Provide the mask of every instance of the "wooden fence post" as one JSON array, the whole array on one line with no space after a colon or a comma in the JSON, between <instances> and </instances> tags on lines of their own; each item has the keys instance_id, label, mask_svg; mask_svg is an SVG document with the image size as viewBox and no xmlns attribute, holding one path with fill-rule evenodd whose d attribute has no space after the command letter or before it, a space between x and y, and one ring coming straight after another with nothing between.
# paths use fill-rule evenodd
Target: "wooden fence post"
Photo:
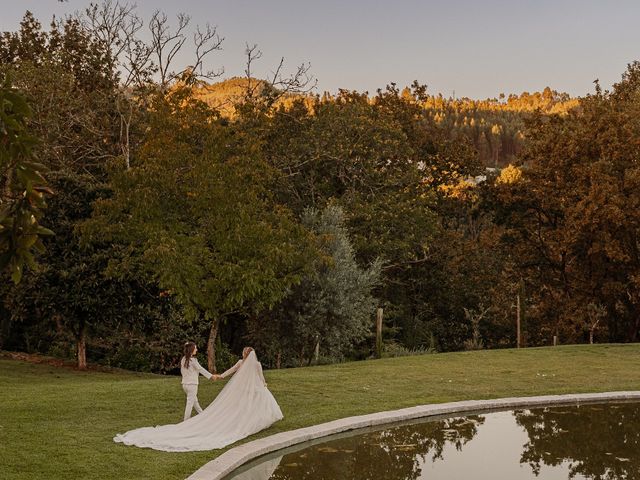
<instances>
[{"instance_id":1,"label":"wooden fence post","mask_svg":"<svg viewBox=\"0 0 640 480\"><path fill-rule=\"evenodd\" d=\"M520 302L521 302L520 294L517 294L516 303L516 312L517 334L517 348L521 348L521 306Z\"/></svg>"},{"instance_id":2,"label":"wooden fence post","mask_svg":"<svg viewBox=\"0 0 640 480\"><path fill-rule=\"evenodd\" d=\"M383 308L377 308L376 315L376 357L381 359L382 355L382 332Z\"/></svg>"}]
</instances>

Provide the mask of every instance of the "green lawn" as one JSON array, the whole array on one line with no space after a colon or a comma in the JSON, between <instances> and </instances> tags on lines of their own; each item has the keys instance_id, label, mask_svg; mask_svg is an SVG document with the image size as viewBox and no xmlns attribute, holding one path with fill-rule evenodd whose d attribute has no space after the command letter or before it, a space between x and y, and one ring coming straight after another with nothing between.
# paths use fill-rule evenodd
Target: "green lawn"
<instances>
[{"instance_id":1,"label":"green lawn","mask_svg":"<svg viewBox=\"0 0 640 480\"><path fill-rule=\"evenodd\" d=\"M0 358L0 475L1 479L182 479L222 452L167 453L116 444L111 440L114 434L138 427L180 421L185 400L179 378L133 373L79 372L67 369ZM451 353L349 363L337 365L266 372L267 380L286 418L253 438L348 416L429 403L511 396L525 396L555 393L640 390L640 345L598 345ZM223 385L202 381L199 396L201 404L207 405Z\"/></svg>"}]
</instances>

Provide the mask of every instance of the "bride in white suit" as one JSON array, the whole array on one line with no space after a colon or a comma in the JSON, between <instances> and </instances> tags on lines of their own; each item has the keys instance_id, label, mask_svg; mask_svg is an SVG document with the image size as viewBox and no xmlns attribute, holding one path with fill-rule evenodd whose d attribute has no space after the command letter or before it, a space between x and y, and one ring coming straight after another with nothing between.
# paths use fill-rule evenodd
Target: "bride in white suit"
<instances>
[{"instance_id":1,"label":"bride in white suit","mask_svg":"<svg viewBox=\"0 0 640 480\"><path fill-rule=\"evenodd\" d=\"M116 435L114 441L126 444L166 451L201 451L222 448L263 429L284 417L276 401L268 389L263 375L261 365L258 361L255 352L250 346L243 350L243 357L233 367L216 378L224 378L233 375L231 379L209 406L196 416L177 424L140 428Z\"/></svg>"}]
</instances>

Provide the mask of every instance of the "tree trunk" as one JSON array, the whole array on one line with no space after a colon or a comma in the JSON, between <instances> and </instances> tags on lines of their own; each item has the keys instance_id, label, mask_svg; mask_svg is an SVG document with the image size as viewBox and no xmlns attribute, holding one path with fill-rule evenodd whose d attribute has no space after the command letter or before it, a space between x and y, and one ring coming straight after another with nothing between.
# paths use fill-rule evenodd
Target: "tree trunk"
<instances>
[{"instance_id":1,"label":"tree trunk","mask_svg":"<svg viewBox=\"0 0 640 480\"><path fill-rule=\"evenodd\" d=\"M376 313L376 358L382 358L382 351L383 347L382 338L383 311L382 308L377 308Z\"/></svg>"},{"instance_id":2,"label":"tree trunk","mask_svg":"<svg viewBox=\"0 0 640 480\"><path fill-rule=\"evenodd\" d=\"M2 348L6 341L10 338L11 332L11 328L12 324L10 314L4 306L0 305L0 351Z\"/></svg>"},{"instance_id":3,"label":"tree trunk","mask_svg":"<svg viewBox=\"0 0 640 480\"><path fill-rule=\"evenodd\" d=\"M3 186L2 196L2 200L10 200L12 197L12 189L13 169L15 166L12 162L6 169L4 173L5 177L5 182Z\"/></svg>"},{"instance_id":4,"label":"tree trunk","mask_svg":"<svg viewBox=\"0 0 640 480\"><path fill-rule=\"evenodd\" d=\"M78 369L83 370L87 369L86 352L86 325L84 321L82 321L78 331L77 339L77 365Z\"/></svg>"},{"instance_id":5,"label":"tree trunk","mask_svg":"<svg viewBox=\"0 0 640 480\"><path fill-rule=\"evenodd\" d=\"M130 168L130 138L129 140L130 135L129 131L130 127L130 119L128 119L125 123L125 142L123 146L126 168L128 171Z\"/></svg>"},{"instance_id":6,"label":"tree trunk","mask_svg":"<svg viewBox=\"0 0 640 480\"><path fill-rule=\"evenodd\" d=\"M597 319L592 325L590 329L590 344L593 344L594 336L595 331L600 321L600 319Z\"/></svg>"},{"instance_id":7,"label":"tree trunk","mask_svg":"<svg viewBox=\"0 0 640 480\"><path fill-rule=\"evenodd\" d=\"M281 351L278 351L276 357L276 369L280 369L281 367Z\"/></svg>"},{"instance_id":8,"label":"tree trunk","mask_svg":"<svg viewBox=\"0 0 640 480\"><path fill-rule=\"evenodd\" d=\"M304 366L304 346L303 346L300 351L299 358L299 365L300 367Z\"/></svg>"},{"instance_id":9,"label":"tree trunk","mask_svg":"<svg viewBox=\"0 0 640 480\"><path fill-rule=\"evenodd\" d=\"M11 325L10 320L4 317L0 319L0 350L1 350L4 344L5 339L9 337L10 333Z\"/></svg>"},{"instance_id":10,"label":"tree trunk","mask_svg":"<svg viewBox=\"0 0 640 480\"><path fill-rule=\"evenodd\" d=\"M130 127L132 116L133 106L130 100L124 96L118 96L117 101L117 109L120 116L120 146L125 162L126 169L130 170ZM126 113L121 110L121 99L126 102L128 110Z\"/></svg>"},{"instance_id":11,"label":"tree trunk","mask_svg":"<svg viewBox=\"0 0 640 480\"><path fill-rule=\"evenodd\" d=\"M211 324L210 333L207 344L207 351L208 369L210 373L216 374L217 372L216 368L215 353L215 342L218 335L219 324L219 320L217 317L213 319Z\"/></svg>"},{"instance_id":12,"label":"tree trunk","mask_svg":"<svg viewBox=\"0 0 640 480\"><path fill-rule=\"evenodd\" d=\"M310 366L314 360L316 365L318 362L319 356L319 352L320 338L318 334L315 339L315 344L313 350L313 355L309 357L308 361L307 366Z\"/></svg>"},{"instance_id":13,"label":"tree trunk","mask_svg":"<svg viewBox=\"0 0 640 480\"><path fill-rule=\"evenodd\" d=\"M640 328L640 315L636 314L630 330L629 335L627 341L633 342L637 342L638 332Z\"/></svg>"}]
</instances>

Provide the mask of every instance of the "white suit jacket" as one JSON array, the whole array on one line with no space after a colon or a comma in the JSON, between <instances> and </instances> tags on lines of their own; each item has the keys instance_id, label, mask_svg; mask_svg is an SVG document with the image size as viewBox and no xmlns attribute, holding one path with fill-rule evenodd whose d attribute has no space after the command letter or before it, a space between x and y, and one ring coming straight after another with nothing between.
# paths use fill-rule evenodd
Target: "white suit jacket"
<instances>
[{"instance_id":1,"label":"white suit jacket","mask_svg":"<svg viewBox=\"0 0 640 480\"><path fill-rule=\"evenodd\" d=\"M188 367L185 367L185 358L183 357L180 363L181 366L182 382L183 385L197 385L199 382L199 374L201 374L208 379L213 375L205 369L200 365L198 361L195 357L191 357L189 363Z\"/></svg>"}]
</instances>

